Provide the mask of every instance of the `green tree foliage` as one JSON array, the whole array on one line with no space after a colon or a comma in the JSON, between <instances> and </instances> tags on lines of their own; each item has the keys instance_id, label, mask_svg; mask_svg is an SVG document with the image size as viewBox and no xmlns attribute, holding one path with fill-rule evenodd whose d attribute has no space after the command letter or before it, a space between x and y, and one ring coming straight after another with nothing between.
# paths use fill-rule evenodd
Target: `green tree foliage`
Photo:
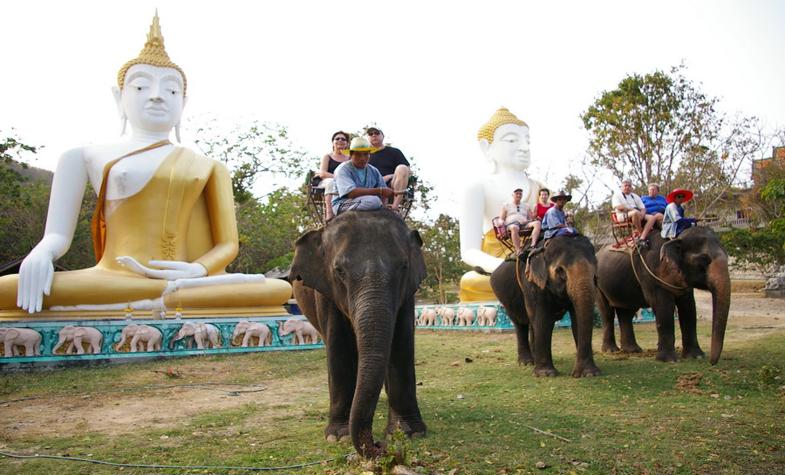
<instances>
[{"instance_id":1,"label":"green tree foliage","mask_svg":"<svg viewBox=\"0 0 785 475\"><path fill-rule=\"evenodd\" d=\"M219 124L217 119L209 119L205 124L197 126L195 142L206 156L224 162L231 171L234 196L236 204L242 204L254 197L253 188L259 176L297 178L304 176L314 159L306 157L306 153L295 146L289 138L287 130L284 126L254 121L248 124L238 124L225 131Z\"/></svg>"},{"instance_id":2,"label":"green tree foliage","mask_svg":"<svg viewBox=\"0 0 785 475\"><path fill-rule=\"evenodd\" d=\"M428 293L435 296L439 303L446 303L448 299L447 290L456 286L462 274L470 269L462 261L460 256L459 235L459 228L457 219L441 213L433 223L412 222L412 228L418 229L424 243L422 248L428 274L420 288Z\"/></svg>"},{"instance_id":3,"label":"green tree foliage","mask_svg":"<svg viewBox=\"0 0 785 475\"><path fill-rule=\"evenodd\" d=\"M630 178L639 190L644 191L647 183L661 183L663 191L683 186L697 192L694 204L698 213L702 215L718 202L736 180L741 166L762 149L765 140L755 117L731 116L717 111L719 99L705 94L700 87L685 76L685 66L671 68L670 73L659 71L643 75L633 74L624 78L615 89L603 92L581 116L585 128L590 134L590 165L609 169L616 179Z\"/></svg>"},{"instance_id":4,"label":"green tree foliage","mask_svg":"<svg viewBox=\"0 0 785 475\"><path fill-rule=\"evenodd\" d=\"M298 191L290 191L284 188L278 188L262 199L251 198L238 205L236 210L238 225L240 248L238 255L229 268L230 272L256 273L265 272L275 267L287 268L291 263L295 241L306 227L309 218L304 206L303 195Z\"/></svg>"},{"instance_id":5,"label":"green tree foliage","mask_svg":"<svg viewBox=\"0 0 785 475\"><path fill-rule=\"evenodd\" d=\"M729 255L735 258L738 263L750 266L765 275L770 275L780 266L785 264L785 248L783 244L785 240L785 219L775 220L770 226L759 228L734 229L721 235L721 240Z\"/></svg>"}]
</instances>

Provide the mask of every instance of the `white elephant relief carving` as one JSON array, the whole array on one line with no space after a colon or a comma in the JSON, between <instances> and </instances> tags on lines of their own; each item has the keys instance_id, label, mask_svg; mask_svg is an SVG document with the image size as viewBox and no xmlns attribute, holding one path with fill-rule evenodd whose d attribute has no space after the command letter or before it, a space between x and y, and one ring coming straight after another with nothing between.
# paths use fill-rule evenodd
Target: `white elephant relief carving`
<instances>
[{"instance_id":1,"label":"white elephant relief carving","mask_svg":"<svg viewBox=\"0 0 785 475\"><path fill-rule=\"evenodd\" d=\"M249 347L254 337L258 339L257 347L267 346L272 343L272 333L267 325L259 322L241 321L235 327L232 337L232 343L234 346L236 338L244 334L240 347Z\"/></svg>"},{"instance_id":2,"label":"white elephant relief carving","mask_svg":"<svg viewBox=\"0 0 785 475\"><path fill-rule=\"evenodd\" d=\"M470 307L461 307L458 309L457 320L457 326L470 326L473 324L475 316L473 309Z\"/></svg>"},{"instance_id":3,"label":"white elephant relief carving","mask_svg":"<svg viewBox=\"0 0 785 475\"><path fill-rule=\"evenodd\" d=\"M186 342L187 349L190 349L195 342L197 349L214 348L220 348L220 331L216 326L208 323L188 322L183 324L170 343L170 348L173 348L175 342L191 337Z\"/></svg>"},{"instance_id":4,"label":"white elephant relief carving","mask_svg":"<svg viewBox=\"0 0 785 475\"><path fill-rule=\"evenodd\" d=\"M417 326L434 326L436 323L436 309L429 307L427 308L423 308L420 314L420 316L417 322Z\"/></svg>"},{"instance_id":5,"label":"white elephant relief carving","mask_svg":"<svg viewBox=\"0 0 785 475\"><path fill-rule=\"evenodd\" d=\"M447 307L442 306L436 309L436 313L440 318L442 326L453 326L456 314L454 309Z\"/></svg>"},{"instance_id":6,"label":"white elephant relief carving","mask_svg":"<svg viewBox=\"0 0 785 475\"><path fill-rule=\"evenodd\" d=\"M314 326L307 321L301 320L290 319L283 322L279 322L278 334L282 337L294 333L295 337L292 339L292 343L297 345L308 344L318 344L321 338L319 333Z\"/></svg>"},{"instance_id":7,"label":"white elephant relief carving","mask_svg":"<svg viewBox=\"0 0 785 475\"><path fill-rule=\"evenodd\" d=\"M480 326L496 326L497 308L488 306L482 306L477 308L477 324Z\"/></svg>"},{"instance_id":8,"label":"white elephant relief carving","mask_svg":"<svg viewBox=\"0 0 785 475\"><path fill-rule=\"evenodd\" d=\"M161 351L162 336L161 332L156 328L148 325L130 324L123 328L121 335L121 339L115 346L116 351L121 351L125 344L128 343L130 352L147 351Z\"/></svg>"},{"instance_id":9,"label":"white elephant relief carving","mask_svg":"<svg viewBox=\"0 0 785 475\"><path fill-rule=\"evenodd\" d=\"M97 354L101 353L101 343L104 335L97 329L92 327L84 327L68 325L60 329L58 342L52 350L52 354L56 354L66 343L68 345L64 350L63 354L85 354L85 349L83 345L87 343L87 353L93 354Z\"/></svg>"},{"instance_id":10,"label":"white elephant relief carving","mask_svg":"<svg viewBox=\"0 0 785 475\"><path fill-rule=\"evenodd\" d=\"M0 327L0 343L3 344L5 357L21 356L36 356L40 355L40 346L42 338L40 333L34 330L26 328L14 328ZM24 348L24 355L21 354L20 348Z\"/></svg>"}]
</instances>

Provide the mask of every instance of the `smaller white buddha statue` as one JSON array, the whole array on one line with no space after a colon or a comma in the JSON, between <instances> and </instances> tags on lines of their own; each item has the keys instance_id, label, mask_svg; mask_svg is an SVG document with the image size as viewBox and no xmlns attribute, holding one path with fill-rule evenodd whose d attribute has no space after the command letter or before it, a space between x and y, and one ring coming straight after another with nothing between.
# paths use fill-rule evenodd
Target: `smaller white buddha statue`
<instances>
[{"instance_id":1,"label":"smaller white buddha statue","mask_svg":"<svg viewBox=\"0 0 785 475\"><path fill-rule=\"evenodd\" d=\"M529 126L505 108L500 108L478 132L479 146L490 165L490 172L477 174L475 169L472 180L465 189L460 210L460 247L462 260L470 266L479 268L490 274L503 260L505 249L495 237L491 219L497 216L503 203L508 201L512 191L518 188L523 190L522 201L532 207L536 206L537 194L542 185L527 176L526 171L531 164ZM459 297L462 302L497 300L491 289L488 277L472 270L461 278Z\"/></svg>"}]
</instances>

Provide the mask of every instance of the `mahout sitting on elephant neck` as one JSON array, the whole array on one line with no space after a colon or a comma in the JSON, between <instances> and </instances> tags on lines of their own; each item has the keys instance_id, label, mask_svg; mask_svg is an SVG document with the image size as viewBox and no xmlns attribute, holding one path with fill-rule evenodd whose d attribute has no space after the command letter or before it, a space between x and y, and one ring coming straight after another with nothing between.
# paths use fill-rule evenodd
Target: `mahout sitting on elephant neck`
<instances>
[{"instance_id":1,"label":"mahout sitting on elephant neck","mask_svg":"<svg viewBox=\"0 0 785 475\"><path fill-rule=\"evenodd\" d=\"M320 333L326 347L330 401L329 418L324 433L329 442L350 437L356 450L365 457L375 457L384 452L381 446L374 442L372 431L373 417L382 387L387 390L389 405L387 433L399 428L408 435L424 434L426 430L417 402L414 360L414 295L425 276L425 265L421 249L422 241L417 231L410 230L394 212L383 209L374 211L347 211L337 216L324 228L306 233L297 240L291 272L295 297L304 314Z\"/></svg>"}]
</instances>

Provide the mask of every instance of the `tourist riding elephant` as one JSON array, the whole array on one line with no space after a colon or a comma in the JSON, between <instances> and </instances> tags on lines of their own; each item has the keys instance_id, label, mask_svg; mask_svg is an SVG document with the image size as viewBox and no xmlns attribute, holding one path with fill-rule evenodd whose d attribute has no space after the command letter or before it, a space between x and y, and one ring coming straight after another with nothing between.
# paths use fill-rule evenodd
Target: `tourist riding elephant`
<instances>
[{"instance_id":1,"label":"tourist riding elephant","mask_svg":"<svg viewBox=\"0 0 785 475\"><path fill-rule=\"evenodd\" d=\"M40 346L42 338L40 333L34 330L26 328L6 328L0 327L0 341L4 346L4 357L21 356L17 347L24 347L25 351L24 356L36 356L40 355Z\"/></svg>"},{"instance_id":2,"label":"tourist riding elephant","mask_svg":"<svg viewBox=\"0 0 785 475\"><path fill-rule=\"evenodd\" d=\"M597 252L598 266L598 305L604 323L603 351L618 352L614 332L614 314L618 317L623 352L641 352L635 338L631 321L635 313L641 307L651 307L655 314L658 336L657 361L676 361L674 317L674 308L678 309L679 323L682 335L682 357L705 357L697 341L694 288L711 291L713 304L710 364L716 364L722 351L730 303L730 281L727 255L714 232L704 227L693 227L684 231L678 238L666 241L657 234L650 235L648 248L638 248L625 252L616 251L608 245Z\"/></svg>"},{"instance_id":3,"label":"tourist riding elephant","mask_svg":"<svg viewBox=\"0 0 785 475\"><path fill-rule=\"evenodd\" d=\"M328 442L349 436L358 452L367 457L376 456L383 452L379 445L374 443L372 431L373 417L383 384L388 394L389 407L387 431L392 432L398 425L408 436L427 432L417 403L414 361L414 295L426 273L421 239L417 231L409 230L400 217L388 210L351 211L340 214L320 230L311 231L298 239L290 275L294 281L294 291L298 304L323 337L327 352L330 401L329 418L325 433Z\"/></svg>"},{"instance_id":4,"label":"tourist riding elephant","mask_svg":"<svg viewBox=\"0 0 785 475\"><path fill-rule=\"evenodd\" d=\"M89 352L93 354L97 354L101 353L101 343L103 335L98 329L91 327L82 327L69 325L62 328L59 332L59 339L52 351L54 355L64 344L69 343L66 348L64 354L70 354L74 352L77 354L84 354L85 352L82 343L85 342L89 344Z\"/></svg>"},{"instance_id":5,"label":"tourist riding elephant","mask_svg":"<svg viewBox=\"0 0 785 475\"><path fill-rule=\"evenodd\" d=\"M555 322L561 319L567 310L572 318L572 331L577 350L576 361L571 374L575 377L598 375L600 371L594 363L591 346L597 263L592 245L588 238L580 236L551 237L544 250L534 253L524 265L524 259L504 262L491 274L491 286L516 327L519 362L526 364L534 362L534 374L538 376L554 376L558 373L553 365L551 349L552 335ZM529 325L531 325L532 347L530 353L529 340Z\"/></svg>"}]
</instances>

